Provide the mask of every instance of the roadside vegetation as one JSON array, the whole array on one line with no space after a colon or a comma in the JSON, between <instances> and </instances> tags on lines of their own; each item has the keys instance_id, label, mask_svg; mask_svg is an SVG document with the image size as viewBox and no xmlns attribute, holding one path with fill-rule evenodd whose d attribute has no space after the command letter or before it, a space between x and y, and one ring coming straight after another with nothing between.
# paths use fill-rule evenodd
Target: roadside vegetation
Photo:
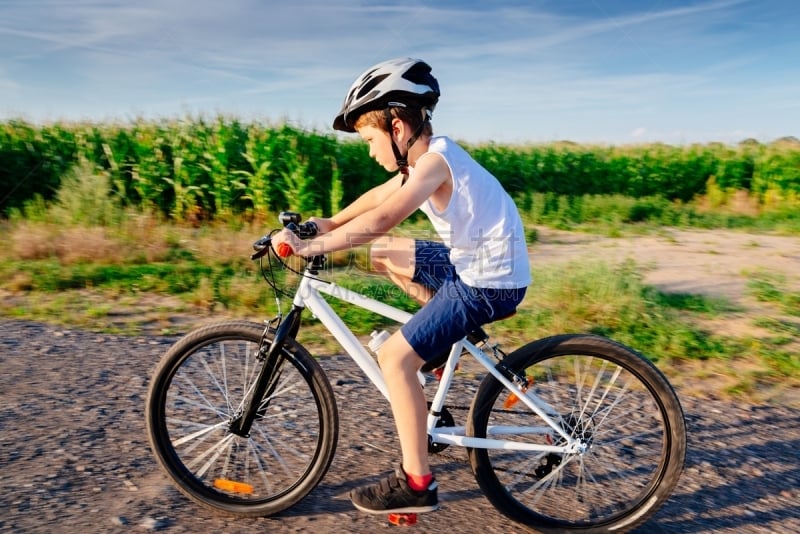
<instances>
[{"instance_id":1,"label":"roadside vegetation","mask_svg":"<svg viewBox=\"0 0 800 534\"><path fill-rule=\"evenodd\" d=\"M4 164L0 179L0 316L47 321L67 327L134 335L145 331L172 334L187 330L191 323L229 317L263 320L277 314L277 301L249 256L251 242L276 226L278 208L295 209L307 215L327 215L382 178L363 147L286 127L265 128L220 118L211 122L139 123L130 128L92 125L36 127L22 123L0 124L0 151ZM738 147L582 147L565 143L541 147L471 147L475 155L500 178L514 195L524 216L528 241L534 243L542 226L618 236L660 231L664 226L738 229L800 235L800 147L789 141L770 146L748 143ZM664 294L643 283L644 267L631 262L613 266L599 261L534 267L535 287L518 314L490 328L505 349L545 335L571 331L598 332L635 347L671 374L727 374L724 393L757 397L766 388L800 386L799 323L784 317L800 317L800 293L790 290L785 280L769 271L751 274L750 295L776 308L776 316L752 318L754 323L771 334L762 338L715 336L697 325L736 310L724 300L694 295ZM326 276L411 311L416 306L389 283L370 273L365 248L334 255ZM382 325L380 319L357 309L340 308L346 319L361 336ZM302 341L323 355L339 349L320 328L311 328ZM404 224L401 231L416 235L431 231L420 217ZM288 283L293 274L281 270L278 283Z\"/></svg>"}]
</instances>

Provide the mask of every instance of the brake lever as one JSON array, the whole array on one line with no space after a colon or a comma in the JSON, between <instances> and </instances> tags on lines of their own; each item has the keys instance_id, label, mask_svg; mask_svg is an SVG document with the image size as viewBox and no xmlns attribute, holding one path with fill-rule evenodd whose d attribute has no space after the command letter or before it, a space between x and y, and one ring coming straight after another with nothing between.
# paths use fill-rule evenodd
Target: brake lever
<instances>
[{"instance_id":1,"label":"brake lever","mask_svg":"<svg viewBox=\"0 0 800 534\"><path fill-rule=\"evenodd\" d=\"M253 248L256 252L251 255L251 260L257 259L263 256L267 253L271 246L271 236L265 236L253 243Z\"/></svg>"}]
</instances>

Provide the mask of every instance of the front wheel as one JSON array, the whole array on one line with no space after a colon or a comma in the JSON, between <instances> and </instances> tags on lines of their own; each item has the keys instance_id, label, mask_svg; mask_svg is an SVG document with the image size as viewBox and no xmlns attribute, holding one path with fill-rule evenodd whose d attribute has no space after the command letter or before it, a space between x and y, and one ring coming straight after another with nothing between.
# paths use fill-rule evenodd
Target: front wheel
<instances>
[{"instance_id":1,"label":"front wheel","mask_svg":"<svg viewBox=\"0 0 800 534\"><path fill-rule=\"evenodd\" d=\"M302 346L289 338L280 353L277 384L261 402L248 436L231 433L232 423L240 417L263 363L263 350L259 350L264 328L257 324L238 321L214 324L195 330L177 342L162 359L152 377L146 403L146 427L149 440L158 462L183 494L206 508L242 517L266 516L285 510L307 495L324 476L334 455L338 434L338 416L333 391L321 367Z\"/></svg>"},{"instance_id":2,"label":"front wheel","mask_svg":"<svg viewBox=\"0 0 800 534\"><path fill-rule=\"evenodd\" d=\"M499 511L513 520L542 532L625 532L646 521L672 493L683 467L686 448L685 422L679 401L672 388L655 366L633 350L605 338L588 335L562 335L534 342L512 353L500 364L530 384L526 394L537 402L565 433L580 443L580 452L568 454L490 449L469 449L469 457L477 481L486 496ZM471 405L467 434L545 445L563 445L566 440L490 375L481 385Z\"/></svg>"}]
</instances>

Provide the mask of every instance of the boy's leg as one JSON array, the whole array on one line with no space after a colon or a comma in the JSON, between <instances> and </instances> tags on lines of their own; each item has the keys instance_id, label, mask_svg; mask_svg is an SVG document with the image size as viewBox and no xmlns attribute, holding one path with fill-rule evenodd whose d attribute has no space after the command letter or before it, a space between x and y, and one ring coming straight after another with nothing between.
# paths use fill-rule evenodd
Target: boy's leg
<instances>
[{"instance_id":1,"label":"boy's leg","mask_svg":"<svg viewBox=\"0 0 800 534\"><path fill-rule=\"evenodd\" d=\"M380 347L379 362L385 379L402 452L401 467L385 480L351 491L351 499L355 506L363 511L374 513L401 512L426 512L438 509L438 495L437 486L429 467L428 459L426 422L427 418L427 403L421 386L417 378L417 372L423 361L405 339L399 330ZM412 487L420 480L425 480L420 489Z\"/></svg>"},{"instance_id":2,"label":"boy's leg","mask_svg":"<svg viewBox=\"0 0 800 534\"><path fill-rule=\"evenodd\" d=\"M414 239L385 235L373 242L370 251L371 262L374 270L379 273L385 275L419 303L424 304L432 297L433 291L426 287L413 281L416 265L416 244Z\"/></svg>"},{"instance_id":3,"label":"boy's leg","mask_svg":"<svg viewBox=\"0 0 800 534\"><path fill-rule=\"evenodd\" d=\"M356 507L364 511L376 513L397 512L421 512L435 510L438 506L437 488L434 481L426 482L428 486L421 490L411 489L410 479L432 479L428 458L427 415L427 404L423 390L416 374L424 362L406 340L401 332L397 331L380 348L378 359L387 387L402 454L401 469L389 476L388 480L351 491L351 498ZM416 243L414 239L385 236L375 241L371 248L371 262L375 271L385 275L414 299L424 305L435 293L427 287L414 281L416 262Z\"/></svg>"},{"instance_id":4,"label":"boy's leg","mask_svg":"<svg viewBox=\"0 0 800 534\"><path fill-rule=\"evenodd\" d=\"M388 389L390 402L400 442L403 458L403 467L407 474L424 475L431 473L428 460L426 420L427 416L427 405L423 390L416 374L423 363L422 359L408 343L403 335L398 330L381 347L378 359Z\"/></svg>"}]
</instances>

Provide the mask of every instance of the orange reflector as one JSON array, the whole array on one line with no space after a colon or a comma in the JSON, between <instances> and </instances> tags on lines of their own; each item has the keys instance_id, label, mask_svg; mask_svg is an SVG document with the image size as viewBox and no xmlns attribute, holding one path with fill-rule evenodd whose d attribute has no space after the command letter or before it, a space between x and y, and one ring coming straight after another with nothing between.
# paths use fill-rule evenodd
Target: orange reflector
<instances>
[{"instance_id":1,"label":"orange reflector","mask_svg":"<svg viewBox=\"0 0 800 534\"><path fill-rule=\"evenodd\" d=\"M253 486L249 484L225 479L214 479L214 486L218 489L235 493L250 494L254 492Z\"/></svg>"},{"instance_id":2,"label":"orange reflector","mask_svg":"<svg viewBox=\"0 0 800 534\"><path fill-rule=\"evenodd\" d=\"M504 408L508 409L514 406L519 400L518 395L511 393L504 402ZM526 385L522 387L522 392L525 393L529 387L533 382L533 377L527 377Z\"/></svg>"},{"instance_id":3,"label":"orange reflector","mask_svg":"<svg viewBox=\"0 0 800 534\"><path fill-rule=\"evenodd\" d=\"M392 525L401 526L410 526L416 524L417 520L417 513L391 513L387 515L389 521Z\"/></svg>"}]
</instances>

